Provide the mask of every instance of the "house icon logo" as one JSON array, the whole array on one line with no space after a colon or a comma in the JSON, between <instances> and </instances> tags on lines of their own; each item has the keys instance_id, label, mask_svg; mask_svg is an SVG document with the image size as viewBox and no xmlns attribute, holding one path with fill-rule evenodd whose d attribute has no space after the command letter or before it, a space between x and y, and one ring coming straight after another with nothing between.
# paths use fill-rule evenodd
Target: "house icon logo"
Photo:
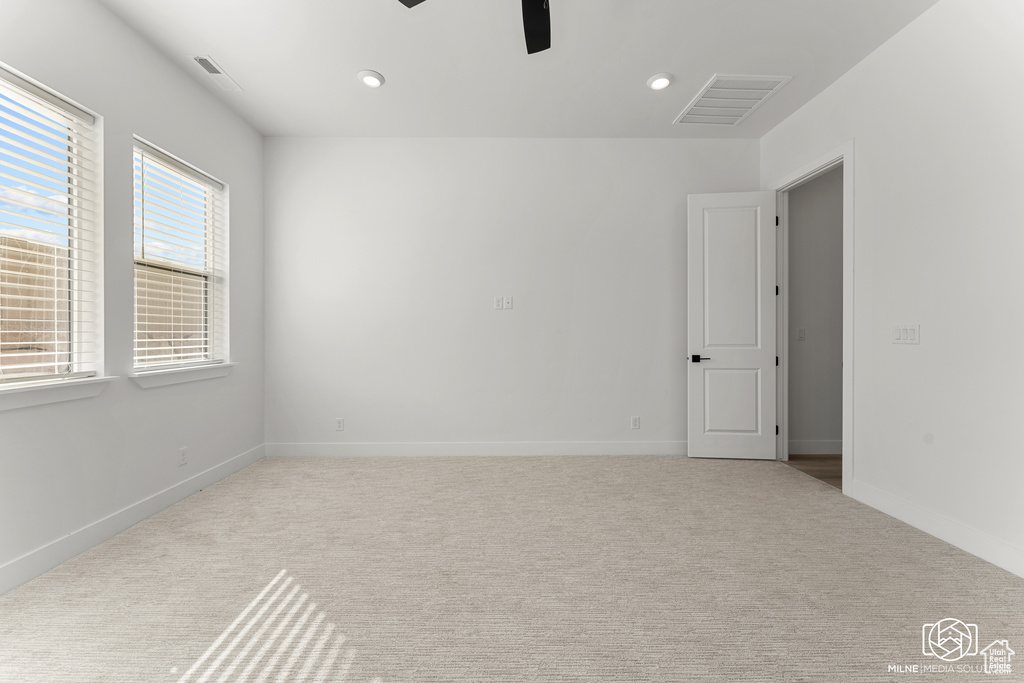
<instances>
[{"instance_id":1,"label":"house icon logo","mask_svg":"<svg viewBox=\"0 0 1024 683\"><path fill-rule=\"evenodd\" d=\"M982 650L981 653L985 658L984 667L984 672L988 674L1007 674L1012 673L1011 659L1016 653L1011 648L1008 641L1004 639L995 641Z\"/></svg>"},{"instance_id":2,"label":"house icon logo","mask_svg":"<svg viewBox=\"0 0 1024 683\"><path fill-rule=\"evenodd\" d=\"M978 628L976 624L967 624L958 619L946 618L932 624L924 624L922 630L922 650L923 654L937 657L944 661L956 661L966 656L978 654Z\"/></svg>"}]
</instances>

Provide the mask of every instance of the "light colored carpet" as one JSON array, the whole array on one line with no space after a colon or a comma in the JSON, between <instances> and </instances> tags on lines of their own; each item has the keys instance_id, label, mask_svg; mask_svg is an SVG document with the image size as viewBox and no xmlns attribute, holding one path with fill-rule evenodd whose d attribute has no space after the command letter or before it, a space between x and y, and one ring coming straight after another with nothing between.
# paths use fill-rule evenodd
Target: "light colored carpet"
<instances>
[{"instance_id":1,"label":"light colored carpet","mask_svg":"<svg viewBox=\"0 0 1024 683\"><path fill-rule=\"evenodd\" d=\"M981 646L1003 638L1021 655L1011 675L985 676L980 654L952 662L942 680L1024 680L1024 580L845 497L838 490L779 463L632 457L265 459L0 598L0 681L17 683L91 681L110 683L190 680L275 680L293 659L283 680L416 682L637 681L865 681L928 680L937 675L890 674L888 665L943 665L937 657L922 654L922 625L953 617L976 625Z\"/></svg>"}]
</instances>

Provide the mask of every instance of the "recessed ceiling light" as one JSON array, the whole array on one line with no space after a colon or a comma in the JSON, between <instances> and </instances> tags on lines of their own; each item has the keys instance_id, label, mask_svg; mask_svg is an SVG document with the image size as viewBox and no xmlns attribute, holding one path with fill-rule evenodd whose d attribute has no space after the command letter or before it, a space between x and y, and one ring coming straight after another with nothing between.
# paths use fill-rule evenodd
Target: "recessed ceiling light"
<instances>
[{"instance_id":1,"label":"recessed ceiling light","mask_svg":"<svg viewBox=\"0 0 1024 683\"><path fill-rule=\"evenodd\" d=\"M647 85L653 90L661 90L669 86L673 80L672 74L666 73L659 73L650 77L647 81Z\"/></svg>"},{"instance_id":2,"label":"recessed ceiling light","mask_svg":"<svg viewBox=\"0 0 1024 683\"><path fill-rule=\"evenodd\" d=\"M384 77L378 72L371 70L363 70L358 73L359 80L365 85L372 88L377 88L383 85L385 81Z\"/></svg>"}]
</instances>

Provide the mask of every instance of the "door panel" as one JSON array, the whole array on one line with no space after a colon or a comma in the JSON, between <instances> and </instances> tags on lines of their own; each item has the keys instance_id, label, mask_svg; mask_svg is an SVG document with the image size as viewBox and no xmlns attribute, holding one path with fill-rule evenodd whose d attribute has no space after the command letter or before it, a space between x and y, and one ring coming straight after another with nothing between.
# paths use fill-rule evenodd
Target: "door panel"
<instances>
[{"instance_id":1,"label":"door panel","mask_svg":"<svg viewBox=\"0 0 1024 683\"><path fill-rule=\"evenodd\" d=\"M703 261L704 271L705 347L724 346L754 346L758 345L757 226L748 209L705 212Z\"/></svg>"},{"instance_id":2,"label":"door panel","mask_svg":"<svg viewBox=\"0 0 1024 683\"><path fill-rule=\"evenodd\" d=\"M688 454L692 457L775 459L776 414L775 317L776 250L775 239L775 194L771 192L691 195L688 202L688 354L691 358L688 375Z\"/></svg>"},{"instance_id":3,"label":"door panel","mask_svg":"<svg viewBox=\"0 0 1024 683\"><path fill-rule=\"evenodd\" d=\"M715 369L704 366L705 404L705 433L742 434L758 433L759 429L760 406L759 379L759 369Z\"/></svg>"}]
</instances>

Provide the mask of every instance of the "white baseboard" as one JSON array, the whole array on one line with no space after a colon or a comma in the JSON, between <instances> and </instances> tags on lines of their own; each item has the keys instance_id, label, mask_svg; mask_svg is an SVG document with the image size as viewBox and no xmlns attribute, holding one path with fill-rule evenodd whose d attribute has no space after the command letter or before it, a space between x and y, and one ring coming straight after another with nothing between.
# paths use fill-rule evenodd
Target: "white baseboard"
<instances>
[{"instance_id":1,"label":"white baseboard","mask_svg":"<svg viewBox=\"0 0 1024 683\"><path fill-rule=\"evenodd\" d=\"M850 482L844 481L843 492L851 497L876 509L1012 573L1024 579L1024 550L947 517L904 500L868 484L855 480Z\"/></svg>"},{"instance_id":2,"label":"white baseboard","mask_svg":"<svg viewBox=\"0 0 1024 683\"><path fill-rule=\"evenodd\" d=\"M264 445L260 445L190 478L133 504L9 562L0 567L0 595L44 573L66 561L94 547L168 507L246 467L264 458Z\"/></svg>"},{"instance_id":3,"label":"white baseboard","mask_svg":"<svg viewBox=\"0 0 1024 683\"><path fill-rule=\"evenodd\" d=\"M840 455L842 452L842 440L795 440L791 439L789 442L789 454L798 455Z\"/></svg>"},{"instance_id":4,"label":"white baseboard","mask_svg":"<svg viewBox=\"0 0 1024 683\"><path fill-rule=\"evenodd\" d=\"M369 456L427 456L450 455L456 456L475 455L498 456L521 455L640 455L685 456L687 451L685 441L597 441L593 442L407 442L315 443L269 443L265 444L267 457L340 457Z\"/></svg>"}]
</instances>

